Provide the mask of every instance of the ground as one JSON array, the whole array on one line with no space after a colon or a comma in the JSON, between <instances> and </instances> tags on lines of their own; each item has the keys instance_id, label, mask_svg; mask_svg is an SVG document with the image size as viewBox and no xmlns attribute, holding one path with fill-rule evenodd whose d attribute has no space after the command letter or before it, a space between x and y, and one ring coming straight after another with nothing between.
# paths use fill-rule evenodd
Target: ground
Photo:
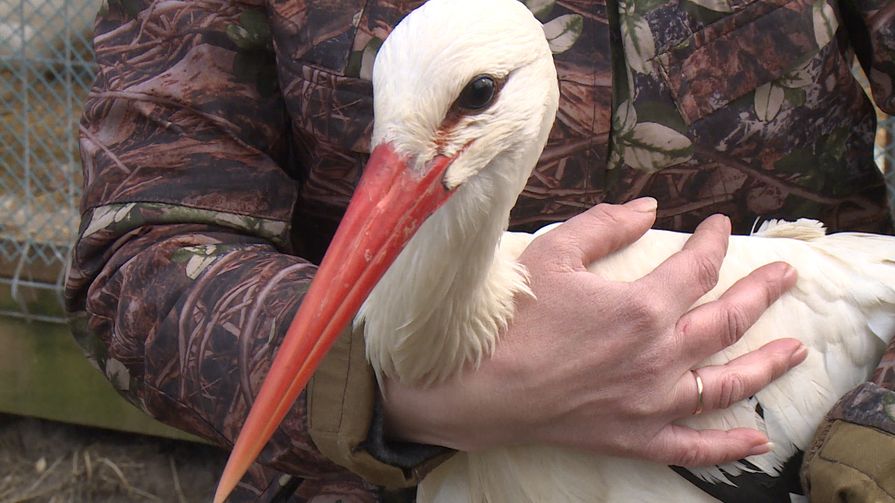
<instances>
[{"instance_id":1,"label":"ground","mask_svg":"<svg viewBox=\"0 0 895 503\"><path fill-rule=\"evenodd\" d=\"M225 452L206 445L76 426L60 423L0 414L0 503L40 502L59 503L150 502L179 503L206 502L211 500L216 480L226 460Z\"/></svg>"}]
</instances>

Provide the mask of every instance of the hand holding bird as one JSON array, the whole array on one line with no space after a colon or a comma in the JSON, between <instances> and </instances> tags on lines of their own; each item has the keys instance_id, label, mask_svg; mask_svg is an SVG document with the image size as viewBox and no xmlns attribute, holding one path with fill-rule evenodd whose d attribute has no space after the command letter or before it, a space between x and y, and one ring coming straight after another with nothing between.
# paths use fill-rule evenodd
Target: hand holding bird
<instances>
[{"instance_id":1,"label":"hand holding bird","mask_svg":"<svg viewBox=\"0 0 895 503\"><path fill-rule=\"evenodd\" d=\"M517 313L493 355L476 370L424 389L389 380L382 386L389 430L396 439L446 446L465 451L530 443L554 444L686 466L724 463L767 451L767 437L752 429L698 431L672 424L676 419L691 415L696 406L695 381L688 370L710 355L737 341L765 309L796 281L794 269L776 262L752 272L716 302L691 311L689 307L712 287L726 249L729 229L723 216L710 219L693 235L685 253L672 258L640 281L629 283L606 281L588 272L585 266L636 241L654 223L655 200L643 199L619 206L600 205L534 240L519 258L528 271L536 300L524 295L517 299ZM705 410L715 410L754 394L785 371L804 360L807 352L796 339L781 339L726 365L700 370L706 381ZM704 261L700 278L692 279L693 261ZM682 285L686 292L667 285Z\"/></svg>"}]
</instances>

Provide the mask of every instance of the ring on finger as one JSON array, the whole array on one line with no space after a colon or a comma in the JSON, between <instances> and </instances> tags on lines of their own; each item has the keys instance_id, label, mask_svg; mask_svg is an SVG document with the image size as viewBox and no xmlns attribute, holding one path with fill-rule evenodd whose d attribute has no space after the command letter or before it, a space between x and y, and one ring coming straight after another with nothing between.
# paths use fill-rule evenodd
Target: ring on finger
<instances>
[{"instance_id":1,"label":"ring on finger","mask_svg":"<svg viewBox=\"0 0 895 503\"><path fill-rule=\"evenodd\" d=\"M702 413L704 404L703 397L703 393L704 387L702 379L697 371L693 369L690 370L695 380L697 392L697 403L691 415L698 415Z\"/></svg>"}]
</instances>

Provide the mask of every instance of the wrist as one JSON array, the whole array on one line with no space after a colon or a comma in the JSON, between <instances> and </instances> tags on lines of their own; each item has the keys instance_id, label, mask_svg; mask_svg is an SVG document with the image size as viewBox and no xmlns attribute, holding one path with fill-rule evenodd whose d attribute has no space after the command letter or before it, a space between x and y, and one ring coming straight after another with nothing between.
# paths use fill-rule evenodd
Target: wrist
<instances>
[{"instance_id":1,"label":"wrist","mask_svg":"<svg viewBox=\"0 0 895 503\"><path fill-rule=\"evenodd\" d=\"M387 440L394 441L420 443L455 448L450 441L450 434L446 432L446 428L437 421L439 405L428 403L426 391L406 386L400 383L385 379L380 386L382 402L383 424L384 435Z\"/></svg>"},{"instance_id":2,"label":"wrist","mask_svg":"<svg viewBox=\"0 0 895 503\"><path fill-rule=\"evenodd\" d=\"M504 434L510 427L493 415L493 411L477 405L484 402L477 399L476 383L478 376L467 381L456 379L427 388L418 388L387 380L381 384L384 431L386 438L390 440L435 445L462 451L475 451L503 444L508 436Z\"/></svg>"}]
</instances>

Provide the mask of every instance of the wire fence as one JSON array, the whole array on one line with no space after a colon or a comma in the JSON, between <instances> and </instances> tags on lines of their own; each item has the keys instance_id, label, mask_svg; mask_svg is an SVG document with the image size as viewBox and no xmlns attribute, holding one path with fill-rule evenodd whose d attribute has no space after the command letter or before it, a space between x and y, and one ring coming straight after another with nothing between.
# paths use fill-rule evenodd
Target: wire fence
<instances>
[{"instance_id":1,"label":"wire fence","mask_svg":"<svg viewBox=\"0 0 895 503\"><path fill-rule=\"evenodd\" d=\"M80 105L93 79L90 44L93 19L102 0L0 0L0 140L0 293L0 315L44 321L64 321L61 293L70 251L77 229L81 179L76 139ZM895 149L895 118L881 120L876 157L880 167L887 170L890 182L895 186Z\"/></svg>"},{"instance_id":2,"label":"wire fence","mask_svg":"<svg viewBox=\"0 0 895 503\"><path fill-rule=\"evenodd\" d=\"M61 289L68 257L76 231L81 182L76 129L82 101L93 79L93 70L90 43L93 20L99 7L99 0L0 0L0 172L0 314L49 321L62 321Z\"/></svg>"}]
</instances>

